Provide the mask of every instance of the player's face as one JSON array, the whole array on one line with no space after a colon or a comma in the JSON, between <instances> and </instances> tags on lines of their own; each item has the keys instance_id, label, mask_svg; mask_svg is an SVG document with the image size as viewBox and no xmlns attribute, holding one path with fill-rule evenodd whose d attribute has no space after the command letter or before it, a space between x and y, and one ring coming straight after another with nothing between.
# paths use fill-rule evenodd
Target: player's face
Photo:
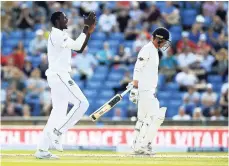
<instances>
[{"instance_id":1,"label":"player's face","mask_svg":"<svg viewBox=\"0 0 229 166\"><path fill-rule=\"evenodd\" d=\"M159 48L163 48L166 43L166 40L161 40L163 41L159 44Z\"/></svg>"},{"instance_id":2,"label":"player's face","mask_svg":"<svg viewBox=\"0 0 229 166\"><path fill-rule=\"evenodd\" d=\"M61 29L67 29L67 25L68 21L67 16L66 17L65 13L62 13L60 16L60 25Z\"/></svg>"}]
</instances>

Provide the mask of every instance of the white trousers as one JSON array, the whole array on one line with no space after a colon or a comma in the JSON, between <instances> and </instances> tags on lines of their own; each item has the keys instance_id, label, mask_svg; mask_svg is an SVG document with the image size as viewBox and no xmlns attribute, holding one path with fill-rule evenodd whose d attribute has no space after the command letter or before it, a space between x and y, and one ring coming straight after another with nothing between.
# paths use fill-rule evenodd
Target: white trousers
<instances>
[{"instance_id":1,"label":"white trousers","mask_svg":"<svg viewBox=\"0 0 229 166\"><path fill-rule=\"evenodd\" d=\"M154 91L140 91L139 93L138 112L138 120L136 124L133 139L133 148L137 150L140 146L143 147L147 146L150 142L151 144L153 140L156 136L158 130L160 126L164 119L166 110L160 108L158 99L154 96Z\"/></svg>"},{"instance_id":2,"label":"white trousers","mask_svg":"<svg viewBox=\"0 0 229 166\"><path fill-rule=\"evenodd\" d=\"M160 113L159 110L159 102L158 100L154 95L155 92L153 91L139 91L139 95L138 110L138 115L137 115L139 120L144 120L144 118L148 117L146 116L158 115Z\"/></svg>"},{"instance_id":3,"label":"white trousers","mask_svg":"<svg viewBox=\"0 0 229 166\"><path fill-rule=\"evenodd\" d=\"M48 83L51 89L52 106L53 106L52 110L46 125L44 129L39 143L37 148L43 150L47 151L49 148L50 143L48 137L47 138L47 133L53 131L54 128L58 130L59 132L64 133L70 128L74 126L82 117L87 110L89 106L89 104L86 98L76 83L71 78L69 73L52 73L47 76ZM68 104L69 102L73 104L74 105L71 110L67 113Z\"/></svg>"}]
</instances>

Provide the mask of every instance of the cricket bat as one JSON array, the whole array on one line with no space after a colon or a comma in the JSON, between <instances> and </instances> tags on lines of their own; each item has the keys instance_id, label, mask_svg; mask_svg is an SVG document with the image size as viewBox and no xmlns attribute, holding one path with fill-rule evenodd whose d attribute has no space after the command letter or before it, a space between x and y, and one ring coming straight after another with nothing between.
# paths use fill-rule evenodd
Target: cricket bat
<instances>
[{"instance_id":1,"label":"cricket bat","mask_svg":"<svg viewBox=\"0 0 229 166\"><path fill-rule=\"evenodd\" d=\"M96 121L103 115L109 111L117 104L122 100L123 96L127 94L133 87L134 86L129 86L125 91L120 94L117 94L113 97L107 102L94 112L90 115L90 117L92 121Z\"/></svg>"}]
</instances>

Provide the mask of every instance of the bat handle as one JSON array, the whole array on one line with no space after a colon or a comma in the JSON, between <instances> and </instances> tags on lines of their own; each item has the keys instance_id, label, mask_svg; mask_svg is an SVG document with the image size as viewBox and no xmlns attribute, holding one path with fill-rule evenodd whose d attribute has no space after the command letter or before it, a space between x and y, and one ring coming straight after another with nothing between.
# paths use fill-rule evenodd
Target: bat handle
<instances>
[{"instance_id":1,"label":"bat handle","mask_svg":"<svg viewBox=\"0 0 229 166\"><path fill-rule=\"evenodd\" d=\"M92 121L95 121L93 122L97 121L97 118L92 114L90 117Z\"/></svg>"},{"instance_id":2,"label":"bat handle","mask_svg":"<svg viewBox=\"0 0 229 166\"><path fill-rule=\"evenodd\" d=\"M133 89L133 86L128 87L123 93L122 91L121 95L122 97L126 95L129 91Z\"/></svg>"}]
</instances>

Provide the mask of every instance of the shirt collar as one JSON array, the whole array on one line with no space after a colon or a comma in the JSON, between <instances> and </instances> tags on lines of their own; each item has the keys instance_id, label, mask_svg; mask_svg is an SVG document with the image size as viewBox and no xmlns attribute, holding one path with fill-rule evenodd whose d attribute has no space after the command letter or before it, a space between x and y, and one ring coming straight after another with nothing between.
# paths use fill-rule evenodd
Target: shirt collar
<instances>
[{"instance_id":1,"label":"shirt collar","mask_svg":"<svg viewBox=\"0 0 229 166\"><path fill-rule=\"evenodd\" d=\"M65 32L60 30L60 29L53 27L52 26L52 31L56 31L60 33L61 33Z\"/></svg>"},{"instance_id":2,"label":"shirt collar","mask_svg":"<svg viewBox=\"0 0 229 166\"><path fill-rule=\"evenodd\" d=\"M149 42L149 43L152 48L156 49L156 48L152 41Z\"/></svg>"}]
</instances>

